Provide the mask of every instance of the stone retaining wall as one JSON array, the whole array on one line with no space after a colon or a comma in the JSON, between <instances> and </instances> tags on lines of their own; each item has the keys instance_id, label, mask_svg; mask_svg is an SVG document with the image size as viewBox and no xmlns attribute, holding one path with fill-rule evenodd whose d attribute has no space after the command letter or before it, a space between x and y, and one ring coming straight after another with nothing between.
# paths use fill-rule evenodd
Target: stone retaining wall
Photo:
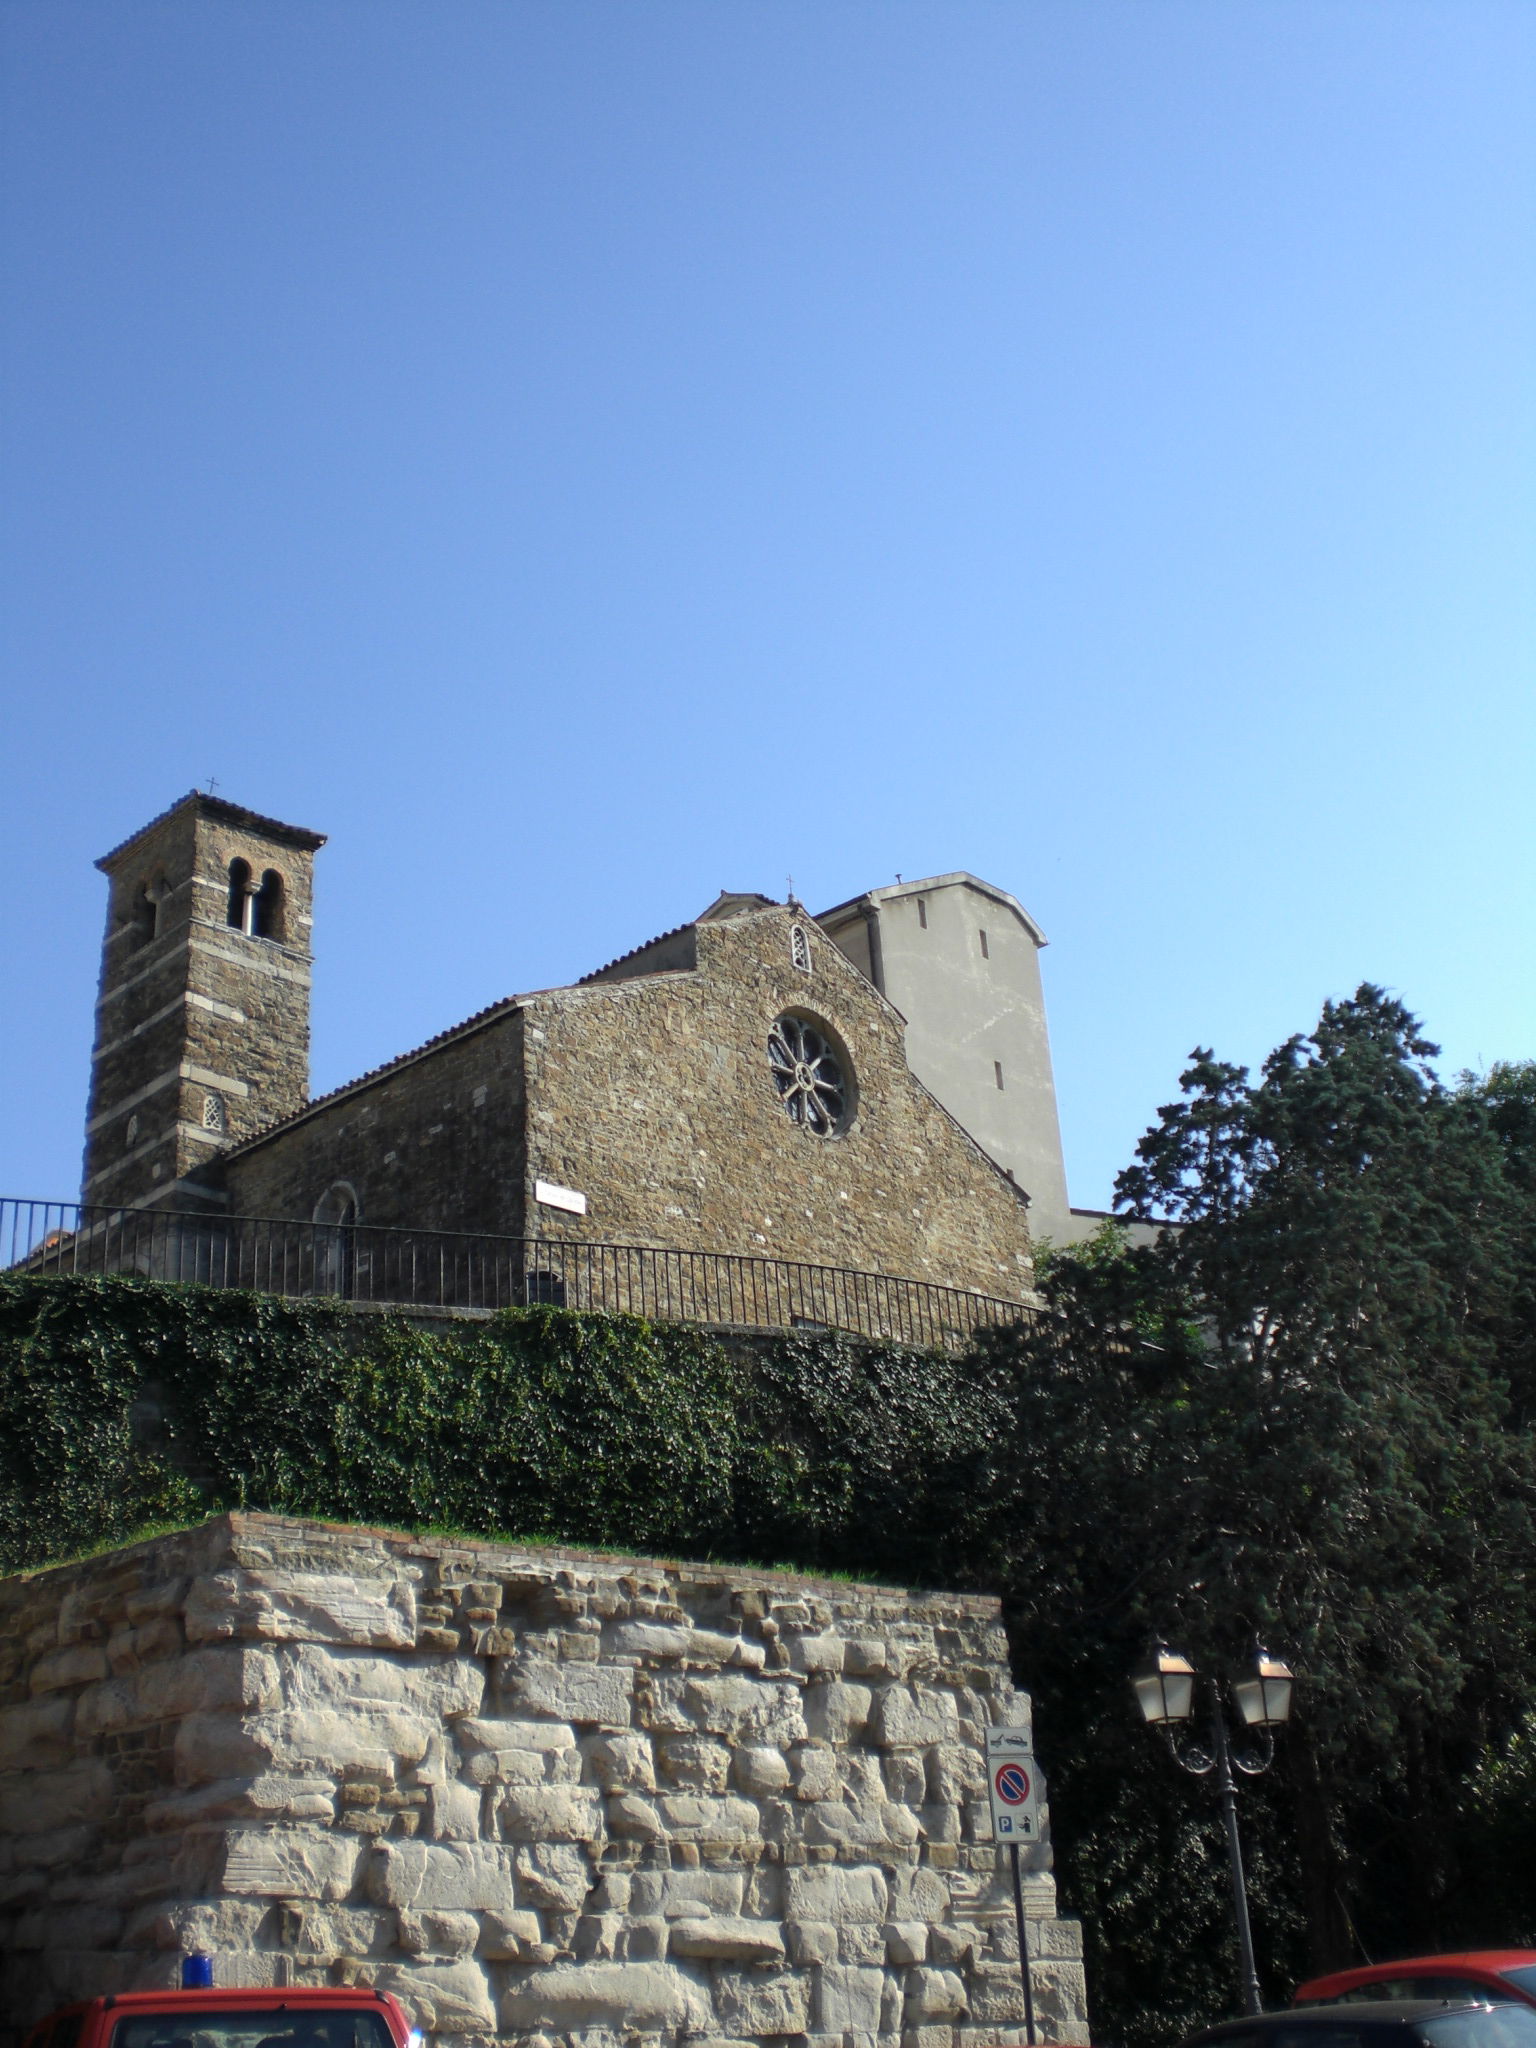
<instances>
[{"instance_id":1,"label":"stone retaining wall","mask_svg":"<svg viewBox=\"0 0 1536 2048\"><path fill-rule=\"evenodd\" d=\"M239 1513L95 1559L0 1582L0 2007L12 2031L66 1998L175 1981L181 1951L210 1950L224 1984L370 1982L398 1992L423 2027L446 2038L603 2048L634 2037L845 2048L996 2048L1022 2039L1022 1998L1008 1868L990 1834L981 1741L987 1723L1025 1723L1029 1703L1011 1689L997 1603L762 1572L427 1538ZM1044 2041L1086 2042L1078 1929L1055 1918L1053 1880L1041 1869L1025 1880L1037 2011Z\"/></svg>"}]
</instances>

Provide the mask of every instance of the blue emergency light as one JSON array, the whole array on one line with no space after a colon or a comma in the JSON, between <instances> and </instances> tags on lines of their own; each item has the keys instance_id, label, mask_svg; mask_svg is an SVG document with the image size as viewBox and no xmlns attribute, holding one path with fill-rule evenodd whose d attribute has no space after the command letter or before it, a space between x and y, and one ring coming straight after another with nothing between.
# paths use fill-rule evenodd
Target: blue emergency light
<instances>
[{"instance_id":1,"label":"blue emergency light","mask_svg":"<svg viewBox=\"0 0 1536 2048\"><path fill-rule=\"evenodd\" d=\"M191 1953L183 1957L181 1969L181 1988L185 1990L213 1988L213 1958L205 1953Z\"/></svg>"}]
</instances>

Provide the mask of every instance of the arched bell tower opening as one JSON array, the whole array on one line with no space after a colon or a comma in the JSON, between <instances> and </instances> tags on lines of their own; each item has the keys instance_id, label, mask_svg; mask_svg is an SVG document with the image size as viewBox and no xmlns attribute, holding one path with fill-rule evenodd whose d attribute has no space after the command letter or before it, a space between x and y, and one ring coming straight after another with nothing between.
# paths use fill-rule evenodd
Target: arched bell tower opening
<instances>
[{"instance_id":1,"label":"arched bell tower opening","mask_svg":"<svg viewBox=\"0 0 1536 2048\"><path fill-rule=\"evenodd\" d=\"M220 1203L219 1162L227 1148L307 1102L313 858L324 836L268 818L207 794L193 792L98 862L110 885L86 1134L83 1199L89 1205L203 1207Z\"/></svg>"}]
</instances>

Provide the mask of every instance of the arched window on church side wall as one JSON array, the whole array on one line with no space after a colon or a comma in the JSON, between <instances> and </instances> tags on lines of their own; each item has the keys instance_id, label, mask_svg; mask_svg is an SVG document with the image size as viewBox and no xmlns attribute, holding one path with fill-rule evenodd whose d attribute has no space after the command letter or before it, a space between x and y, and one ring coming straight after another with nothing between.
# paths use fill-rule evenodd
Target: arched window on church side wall
<instances>
[{"instance_id":1,"label":"arched window on church side wall","mask_svg":"<svg viewBox=\"0 0 1536 2048\"><path fill-rule=\"evenodd\" d=\"M355 1190L349 1183L335 1182L325 1191L315 1206L314 1221L318 1224L344 1227L354 1225L358 1220L359 1204Z\"/></svg>"},{"instance_id":2,"label":"arched window on church side wall","mask_svg":"<svg viewBox=\"0 0 1536 2048\"><path fill-rule=\"evenodd\" d=\"M349 1183L335 1182L328 1188L317 1203L314 1212L314 1279L316 1292L347 1298L353 1294L356 1274L356 1252L351 1228L358 1223L359 1207L356 1192Z\"/></svg>"},{"instance_id":3,"label":"arched window on church side wall","mask_svg":"<svg viewBox=\"0 0 1536 2048\"><path fill-rule=\"evenodd\" d=\"M247 930L247 906L250 896L251 868L245 860L236 857L229 864L229 889L227 911L227 925L243 932Z\"/></svg>"},{"instance_id":4,"label":"arched window on church side wall","mask_svg":"<svg viewBox=\"0 0 1536 2048\"><path fill-rule=\"evenodd\" d=\"M269 869L264 873L260 888L255 896L252 927L253 935L280 941L284 938L284 889L282 877L276 870Z\"/></svg>"}]
</instances>

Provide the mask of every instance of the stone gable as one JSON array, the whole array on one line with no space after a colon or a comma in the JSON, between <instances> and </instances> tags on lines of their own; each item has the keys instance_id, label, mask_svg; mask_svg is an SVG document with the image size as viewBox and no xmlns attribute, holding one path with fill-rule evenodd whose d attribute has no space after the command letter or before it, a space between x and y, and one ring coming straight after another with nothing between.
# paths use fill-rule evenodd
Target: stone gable
<instances>
[{"instance_id":1,"label":"stone gable","mask_svg":"<svg viewBox=\"0 0 1536 2048\"><path fill-rule=\"evenodd\" d=\"M896 1274L1018 1299L1031 1284L1024 1198L909 1071L901 1018L809 918L778 906L694 927L696 968L547 992L525 1001L529 1174L584 1191L591 1205L585 1219L551 1213L540 1218L541 1235L674 1244ZM824 1138L789 1120L767 1059L770 1028L785 1013L807 1018L827 1036L851 1086L851 1105L844 1127ZM808 950L809 971L793 964L795 931Z\"/></svg>"}]
</instances>

